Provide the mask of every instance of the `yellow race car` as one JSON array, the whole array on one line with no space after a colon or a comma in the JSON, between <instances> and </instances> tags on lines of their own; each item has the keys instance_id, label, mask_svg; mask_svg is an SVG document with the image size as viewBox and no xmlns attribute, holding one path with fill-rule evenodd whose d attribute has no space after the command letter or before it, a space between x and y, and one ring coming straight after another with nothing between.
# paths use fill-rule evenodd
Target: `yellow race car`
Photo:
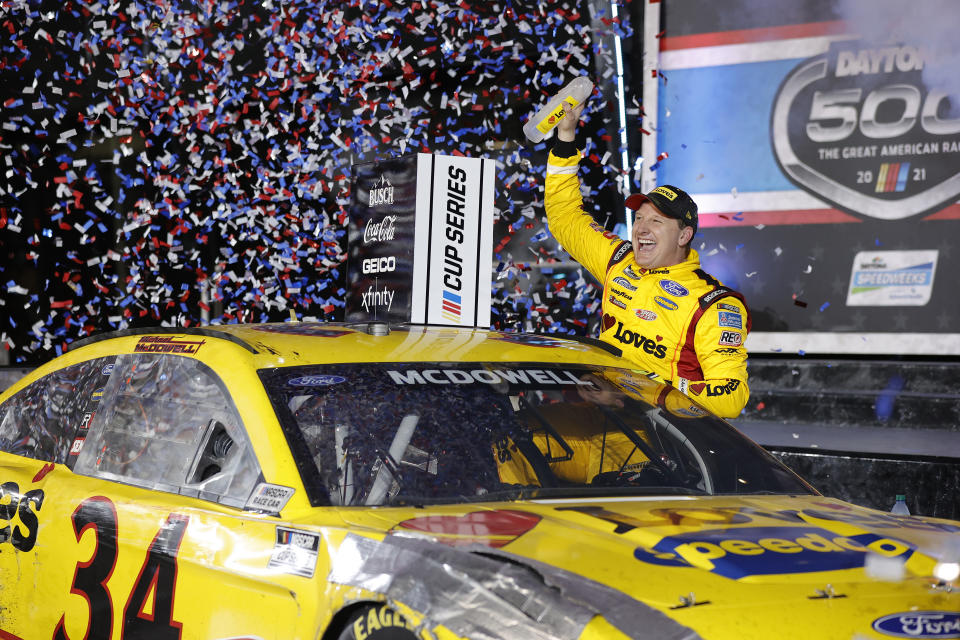
<instances>
[{"instance_id":1,"label":"yellow race car","mask_svg":"<svg viewBox=\"0 0 960 640\"><path fill-rule=\"evenodd\" d=\"M823 497L762 449L688 398L589 341L466 329L408 326L286 323L179 329L132 329L85 340L0 394L0 640L196 640L582 639L960 638L960 523L882 513Z\"/></svg>"}]
</instances>

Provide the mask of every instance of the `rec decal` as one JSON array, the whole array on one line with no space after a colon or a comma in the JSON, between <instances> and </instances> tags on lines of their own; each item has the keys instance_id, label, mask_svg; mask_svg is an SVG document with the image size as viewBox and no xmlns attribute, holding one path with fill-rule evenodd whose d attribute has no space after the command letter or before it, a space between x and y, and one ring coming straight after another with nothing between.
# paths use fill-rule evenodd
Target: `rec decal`
<instances>
[{"instance_id":1,"label":"rec decal","mask_svg":"<svg viewBox=\"0 0 960 640\"><path fill-rule=\"evenodd\" d=\"M826 53L801 62L784 79L773 104L770 127L775 156L785 175L800 188L847 211L863 217L893 220L934 212L958 200L960 186L960 118L950 116L948 89L931 82L923 73L930 51L907 45L881 45L849 40L832 43Z\"/></svg>"},{"instance_id":2,"label":"rec decal","mask_svg":"<svg viewBox=\"0 0 960 640\"><path fill-rule=\"evenodd\" d=\"M741 333L734 331L722 331L718 344L724 346L738 347L742 345L743 338Z\"/></svg>"}]
</instances>

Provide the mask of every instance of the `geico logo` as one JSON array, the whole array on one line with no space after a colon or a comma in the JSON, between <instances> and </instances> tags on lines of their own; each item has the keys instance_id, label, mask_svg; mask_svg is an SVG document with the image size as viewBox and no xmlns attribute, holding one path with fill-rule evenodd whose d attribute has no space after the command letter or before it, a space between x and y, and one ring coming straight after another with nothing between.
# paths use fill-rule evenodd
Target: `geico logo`
<instances>
[{"instance_id":1,"label":"geico logo","mask_svg":"<svg viewBox=\"0 0 960 640\"><path fill-rule=\"evenodd\" d=\"M817 572L863 567L867 553L872 552L887 557L909 557L915 548L901 541L867 534L846 537L818 528L788 527L747 527L732 529L695 532L664 538L651 549L637 548L633 554L638 560L648 563L675 566L697 567L733 579L751 575L762 575Z\"/></svg>"},{"instance_id":2,"label":"geico logo","mask_svg":"<svg viewBox=\"0 0 960 640\"><path fill-rule=\"evenodd\" d=\"M373 274L391 272L395 270L396 266L396 261L394 256L388 256L390 257L370 258L364 259L361 264L361 269L363 274Z\"/></svg>"}]
</instances>

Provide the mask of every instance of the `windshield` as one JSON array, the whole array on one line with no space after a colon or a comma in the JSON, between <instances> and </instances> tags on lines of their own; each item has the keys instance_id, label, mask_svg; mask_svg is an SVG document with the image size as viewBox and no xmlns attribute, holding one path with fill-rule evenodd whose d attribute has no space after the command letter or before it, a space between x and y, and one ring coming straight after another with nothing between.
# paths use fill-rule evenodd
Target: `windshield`
<instances>
[{"instance_id":1,"label":"windshield","mask_svg":"<svg viewBox=\"0 0 960 640\"><path fill-rule=\"evenodd\" d=\"M260 372L314 504L357 505L416 504L611 495L812 493L809 486L757 445L671 387L653 381L640 372L608 367L527 363L380 363L323 365L265 370Z\"/></svg>"}]
</instances>

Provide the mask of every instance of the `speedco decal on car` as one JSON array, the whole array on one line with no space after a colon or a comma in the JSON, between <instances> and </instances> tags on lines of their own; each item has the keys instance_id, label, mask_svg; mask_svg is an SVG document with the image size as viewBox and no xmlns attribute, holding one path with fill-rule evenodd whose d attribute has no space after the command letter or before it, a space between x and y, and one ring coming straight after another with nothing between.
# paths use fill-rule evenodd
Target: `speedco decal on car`
<instances>
[{"instance_id":1,"label":"speedco decal on car","mask_svg":"<svg viewBox=\"0 0 960 640\"><path fill-rule=\"evenodd\" d=\"M929 53L912 46L879 46L860 41L833 42L826 53L803 61L786 76L775 99L771 119L771 136L776 158L787 177L800 188L841 208L866 217L895 220L930 212L956 201L960 191L960 118L950 119L941 107L949 99L948 88L923 75L925 62L938 62L924 59Z\"/></svg>"},{"instance_id":2,"label":"speedco decal on car","mask_svg":"<svg viewBox=\"0 0 960 640\"><path fill-rule=\"evenodd\" d=\"M873 622L872 626L875 631L894 637L927 639L940 638L960 638L960 613L947 611L911 611L891 614L877 619Z\"/></svg>"},{"instance_id":3,"label":"speedco decal on car","mask_svg":"<svg viewBox=\"0 0 960 640\"><path fill-rule=\"evenodd\" d=\"M696 567L732 579L738 579L746 576L828 571L863 567L867 552L873 552L888 557L909 558L914 548L901 541L870 534L839 536L825 529L806 527L746 527L740 528L696 531L662 538L652 549L638 547L634 552L635 558L644 563L679 567Z\"/></svg>"}]
</instances>

